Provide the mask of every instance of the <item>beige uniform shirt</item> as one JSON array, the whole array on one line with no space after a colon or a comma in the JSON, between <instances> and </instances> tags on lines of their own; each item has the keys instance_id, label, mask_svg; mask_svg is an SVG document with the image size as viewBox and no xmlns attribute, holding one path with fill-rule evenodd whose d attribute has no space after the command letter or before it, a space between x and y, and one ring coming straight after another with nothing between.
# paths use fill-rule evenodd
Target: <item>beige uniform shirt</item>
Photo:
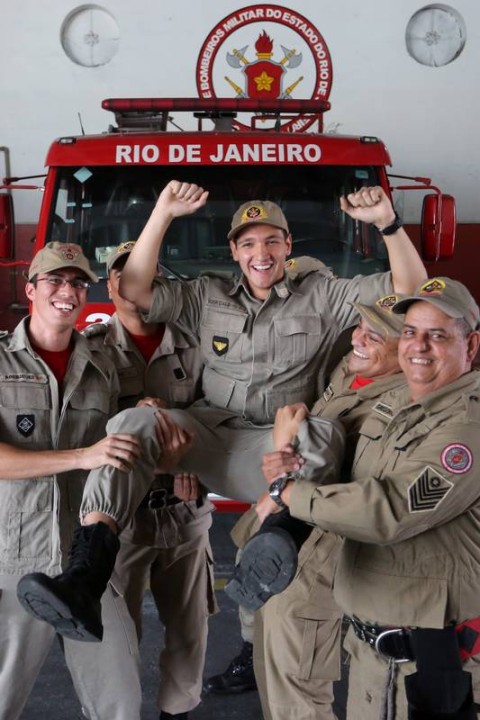
<instances>
[{"instance_id":1,"label":"beige uniform shirt","mask_svg":"<svg viewBox=\"0 0 480 720\"><path fill-rule=\"evenodd\" d=\"M64 381L63 392L59 392L57 381L49 368L31 347L26 331L28 321L26 317L13 332L0 338L0 441L28 451L59 450L90 446L104 437L107 420L117 409L118 383L116 373L108 358L92 355L84 338L77 332L73 333L74 347ZM78 523L79 510L84 484L89 471L79 470L41 477L35 474L35 456L32 454L32 478L25 480L0 480L0 574L21 574L35 570L55 574L61 570L62 561L67 558L74 529Z\"/></svg>"},{"instance_id":2,"label":"beige uniform shirt","mask_svg":"<svg viewBox=\"0 0 480 720\"><path fill-rule=\"evenodd\" d=\"M288 277L276 284L265 301L261 302L250 295L243 279L230 279L207 275L185 283L176 282L160 278L155 280L152 304L146 320L173 323L190 334L200 336L202 360L204 364L203 381L204 402L218 410L210 416L210 422L215 425L224 418L235 415L257 424L273 423L276 410L283 405L302 401L311 406L318 395L318 382L322 385L329 352L341 331L356 322L358 316L351 302L368 303L392 291L390 272L347 280L334 278L321 271L311 271L293 279Z\"/></svg>"},{"instance_id":3,"label":"beige uniform shirt","mask_svg":"<svg viewBox=\"0 0 480 720\"><path fill-rule=\"evenodd\" d=\"M310 414L339 419L345 429L346 437L345 455L342 474L346 479L350 479L350 473L360 428L365 419L371 411L372 407L380 395L387 391L405 384L405 376L400 372L394 375L379 379L362 387L354 389L350 387L356 375L348 372L348 356L341 361L332 374L329 384L312 409Z\"/></svg>"},{"instance_id":4,"label":"beige uniform shirt","mask_svg":"<svg viewBox=\"0 0 480 720\"><path fill-rule=\"evenodd\" d=\"M162 341L147 364L141 353L115 314L108 325L95 325L85 333L94 352L105 353L113 361L118 373L120 384L119 408L135 407L138 401L146 396L162 398L169 407L184 407L192 403L200 394L202 363L197 341L192 337L182 333L177 329L167 325ZM201 506L197 507L197 501L183 502L157 510L142 508L138 509L131 523L122 533L122 540L158 547L171 547L200 536L211 526L211 513L213 506L205 497ZM152 487L160 487L162 483L154 478Z\"/></svg>"},{"instance_id":5,"label":"beige uniform shirt","mask_svg":"<svg viewBox=\"0 0 480 720\"><path fill-rule=\"evenodd\" d=\"M415 403L409 402L408 388L395 390L379 399L361 429L352 474L353 482L313 488L298 482L292 493L291 513L347 537L341 552L335 583L335 597L344 611L364 621L394 626L442 627L451 622L459 622L479 615L480 579L480 484L479 465L475 458L480 428L480 375L475 370Z\"/></svg>"}]
</instances>

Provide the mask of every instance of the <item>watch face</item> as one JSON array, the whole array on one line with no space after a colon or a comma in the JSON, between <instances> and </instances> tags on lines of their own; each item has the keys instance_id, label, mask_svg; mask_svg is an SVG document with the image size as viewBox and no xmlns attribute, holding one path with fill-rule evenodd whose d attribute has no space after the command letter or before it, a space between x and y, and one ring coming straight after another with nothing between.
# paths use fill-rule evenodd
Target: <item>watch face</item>
<instances>
[{"instance_id":1,"label":"watch face","mask_svg":"<svg viewBox=\"0 0 480 720\"><path fill-rule=\"evenodd\" d=\"M270 496L274 501L278 505L283 508L286 507L281 498L281 494L287 482L288 478L283 476L278 478L271 483L268 491Z\"/></svg>"}]
</instances>

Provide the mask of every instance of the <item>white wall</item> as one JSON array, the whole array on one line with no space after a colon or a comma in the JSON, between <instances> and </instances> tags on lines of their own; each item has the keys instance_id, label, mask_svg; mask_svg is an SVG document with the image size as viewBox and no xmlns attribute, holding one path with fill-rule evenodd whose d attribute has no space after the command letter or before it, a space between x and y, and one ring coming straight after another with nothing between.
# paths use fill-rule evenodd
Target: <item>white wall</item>
<instances>
[{"instance_id":1,"label":"white wall","mask_svg":"<svg viewBox=\"0 0 480 720\"><path fill-rule=\"evenodd\" d=\"M325 117L326 126L338 124L340 133L377 135L385 141L393 159L396 173L430 176L442 189L456 196L459 222L480 221L480 141L478 135L480 112L480 2L476 0L452 0L448 3L462 15L467 28L467 44L459 59L442 68L420 66L408 55L405 45L405 27L411 15L429 2L425 0L298 0L275 3L304 14L321 32L331 53L333 65L332 109ZM114 117L100 108L102 98L124 96L197 96L195 70L199 50L209 31L225 16L239 8L254 4L245 0L201 0L99 0L98 4L114 14L120 29L119 52L108 65L90 69L75 64L65 55L60 42L60 30L67 13L84 3L67 0L0 0L0 20L2 31L0 46L0 146L9 147L12 175L29 175L42 171L46 152L53 137L81 132L77 115L80 111L86 133L103 132ZM30 195L15 193L17 223L36 221L37 206ZM406 207L407 219L418 219L419 193ZM4 174L0 153L0 174Z\"/></svg>"}]
</instances>

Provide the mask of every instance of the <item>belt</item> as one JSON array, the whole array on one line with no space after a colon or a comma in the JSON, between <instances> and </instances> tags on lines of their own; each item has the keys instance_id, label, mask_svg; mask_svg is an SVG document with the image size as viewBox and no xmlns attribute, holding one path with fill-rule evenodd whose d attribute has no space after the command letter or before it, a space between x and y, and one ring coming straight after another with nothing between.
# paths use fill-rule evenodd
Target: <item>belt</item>
<instances>
[{"instance_id":1,"label":"belt","mask_svg":"<svg viewBox=\"0 0 480 720\"><path fill-rule=\"evenodd\" d=\"M145 508L154 510L163 509L169 506L175 505L182 502L179 498L170 493L166 488L159 488L150 490L139 505L139 508L145 509Z\"/></svg>"},{"instance_id":2,"label":"belt","mask_svg":"<svg viewBox=\"0 0 480 720\"><path fill-rule=\"evenodd\" d=\"M347 617L357 637L371 646L381 656L386 659L392 659L397 663L409 662L415 660L415 655L411 642L411 637L416 628L412 627L389 627L361 622L357 617ZM455 626L459 648L460 659L464 661L473 656L480 653L480 616L459 624Z\"/></svg>"}]
</instances>

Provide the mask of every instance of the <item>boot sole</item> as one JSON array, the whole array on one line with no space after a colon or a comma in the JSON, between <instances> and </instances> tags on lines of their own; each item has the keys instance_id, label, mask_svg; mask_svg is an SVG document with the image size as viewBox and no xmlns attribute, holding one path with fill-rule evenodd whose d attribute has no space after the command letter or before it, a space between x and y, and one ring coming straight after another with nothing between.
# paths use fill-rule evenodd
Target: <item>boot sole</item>
<instances>
[{"instance_id":1,"label":"boot sole","mask_svg":"<svg viewBox=\"0 0 480 720\"><path fill-rule=\"evenodd\" d=\"M88 642L101 642L103 634L103 628L94 622L84 622L75 617L69 605L59 595L54 588L50 587L51 579L40 573L33 573L21 578L17 586L17 598L24 609L31 615L37 619L46 622L52 626L58 634L70 639Z\"/></svg>"},{"instance_id":2,"label":"boot sole","mask_svg":"<svg viewBox=\"0 0 480 720\"><path fill-rule=\"evenodd\" d=\"M225 585L225 593L236 602L250 610L258 610L272 596L281 592L290 584L295 575L298 564L298 554L295 542L289 534L280 528L273 528L267 531L259 533L251 538L244 547L240 561L235 569L233 578Z\"/></svg>"}]
</instances>

